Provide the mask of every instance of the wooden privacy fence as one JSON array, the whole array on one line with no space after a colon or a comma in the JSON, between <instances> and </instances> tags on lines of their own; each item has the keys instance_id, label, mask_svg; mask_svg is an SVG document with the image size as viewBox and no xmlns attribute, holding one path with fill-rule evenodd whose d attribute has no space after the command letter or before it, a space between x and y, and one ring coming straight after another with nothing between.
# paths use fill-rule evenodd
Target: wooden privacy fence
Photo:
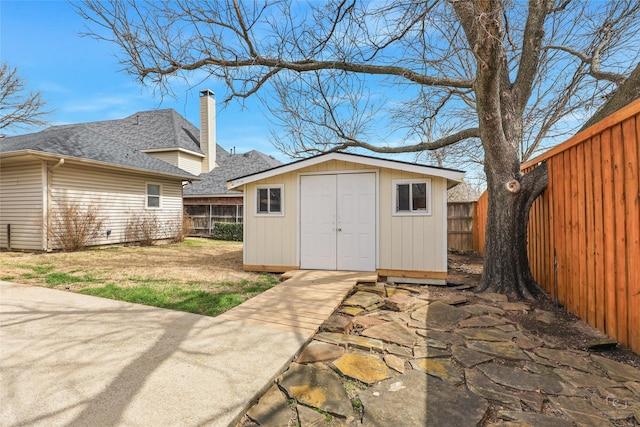
<instances>
[{"instance_id":1,"label":"wooden privacy fence","mask_svg":"<svg viewBox=\"0 0 640 427\"><path fill-rule=\"evenodd\" d=\"M476 202L448 202L447 207L447 248L462 251L472 251L474 247L473 244L473 226L475 206Z\"/></svg>"},{"instance_id":2,"label":"wooden privacy fence","mask_svg":"<svg viewBox=\"0 0 640 427\"><path fill-rule=\"evenodd\" d=\"M485 190L478 199L474 206L473 239L473 250L483 255L484 253L485 237L488 207L488 194Z\"/></svg>"},{"instance_id":3,"label":"wooden privacy fence","mask_svg":"<svg viewBox=\"0 0 640 427\"><path fill-rule=\"evenodd\" d=\"M638 173L640 162L640 100L637 100L544 154L522 165L523 171L530 171L543 161L547 160L549 175L549 187L534 204L530 213L528 249L530 265L534 277L545 290L571 312L636 352L640 353L640 180ZM483 249L487 207L485 193L478 202L477 225L478 236L474 241L477 250Z\"/></svg>"}]
</instances>

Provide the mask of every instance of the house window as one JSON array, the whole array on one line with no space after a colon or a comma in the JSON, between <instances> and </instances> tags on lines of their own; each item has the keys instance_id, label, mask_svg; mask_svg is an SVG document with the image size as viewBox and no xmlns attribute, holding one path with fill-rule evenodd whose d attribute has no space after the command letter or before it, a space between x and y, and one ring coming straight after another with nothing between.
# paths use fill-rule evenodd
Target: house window
<instances>
[{"instance_id":1,"label":"house window","mask_svg":"<svg viewBox=\"0 0 640 427\"><path fill-rule=\"evenodd\" d=\"M160 202L161 186L158 184L147 184L146 193L146 208L160 208Z\"/></svg>"},{"instance_id":2,"label":"house window","mask_svg":"<svg viewBox=\"0 0 640 427\"><path fill-rule=\"evenodd\" d=\"M431 181L427 179L425 180L402 180L394 181L394 215L431 215Z\"/></svg>"},{"instance_id":3,"label":"house window","mask_svg":"<svg viewBox=\"0 0 640 427\"><path fill-rule=\"evenodd\" d=\"M257 187L257 214L266 214L283 215L283 185L275 185L273 186Z\"/></svg>"}]
</instances>

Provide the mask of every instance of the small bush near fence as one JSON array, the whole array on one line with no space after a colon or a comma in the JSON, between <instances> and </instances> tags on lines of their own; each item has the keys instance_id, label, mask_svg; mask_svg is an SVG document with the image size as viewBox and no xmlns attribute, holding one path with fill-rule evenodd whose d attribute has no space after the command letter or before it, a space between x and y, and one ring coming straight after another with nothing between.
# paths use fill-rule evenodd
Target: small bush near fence
<instances>
[{"instance_id":1,"label":"small bush near fence","mask_svg":"<svg viewBox=\"0 0 640 427\"><path fill-rule=\"evenodd\" d=\"M243 241L243 223L229 223L215 222L212 237L218 240L239 241L239 242Z\"/></svg>"}]
</instances>

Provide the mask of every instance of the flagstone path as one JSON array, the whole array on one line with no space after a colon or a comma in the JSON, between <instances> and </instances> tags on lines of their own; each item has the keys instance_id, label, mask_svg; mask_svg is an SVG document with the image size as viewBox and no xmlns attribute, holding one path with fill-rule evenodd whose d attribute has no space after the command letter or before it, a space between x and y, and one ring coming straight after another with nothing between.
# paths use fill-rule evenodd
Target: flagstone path
<instances>
[{"instance_id":1,"label":"flagstone path","mask_svg":"<svg viewBox=\"0 0 640 427\"><path fill-rule=\"evenodd\" d=\"M453 289L371 283L358 285L342 305L323 325L320 331L257 404L251 408L240 425L245 426L429 426L636 426L640 425L640 369L611 360L596 353L566 349L560 341L543 339L530 333L508 316L509 312L529 313L541 322L553 322L553 313L536 311L526 303L511 303L498 294L480 295Z\"/></svg>"}]
</instances>

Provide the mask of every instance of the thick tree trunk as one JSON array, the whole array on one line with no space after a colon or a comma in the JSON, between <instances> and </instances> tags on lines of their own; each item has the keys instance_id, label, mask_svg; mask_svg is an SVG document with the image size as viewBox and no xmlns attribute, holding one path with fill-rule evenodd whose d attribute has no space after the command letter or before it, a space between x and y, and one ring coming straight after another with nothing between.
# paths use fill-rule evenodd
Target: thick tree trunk
<instances>
[{"instance_id":1,"label":"thick tree trunk","mask_svg":"<svg viewBox=\"0 0 640 427\"><path fill-rule=\"evenodd\" d=\"M527 250L527 235L529 211L535 199L546 189L548 181L547 167L545 162L525 175L508 180L500 177L488 167L486 168L489 198L484 259L484 271L478 291L502 293L513 300L531 299L540 289L530 272Z\"/></svg>"}]
</instances>

